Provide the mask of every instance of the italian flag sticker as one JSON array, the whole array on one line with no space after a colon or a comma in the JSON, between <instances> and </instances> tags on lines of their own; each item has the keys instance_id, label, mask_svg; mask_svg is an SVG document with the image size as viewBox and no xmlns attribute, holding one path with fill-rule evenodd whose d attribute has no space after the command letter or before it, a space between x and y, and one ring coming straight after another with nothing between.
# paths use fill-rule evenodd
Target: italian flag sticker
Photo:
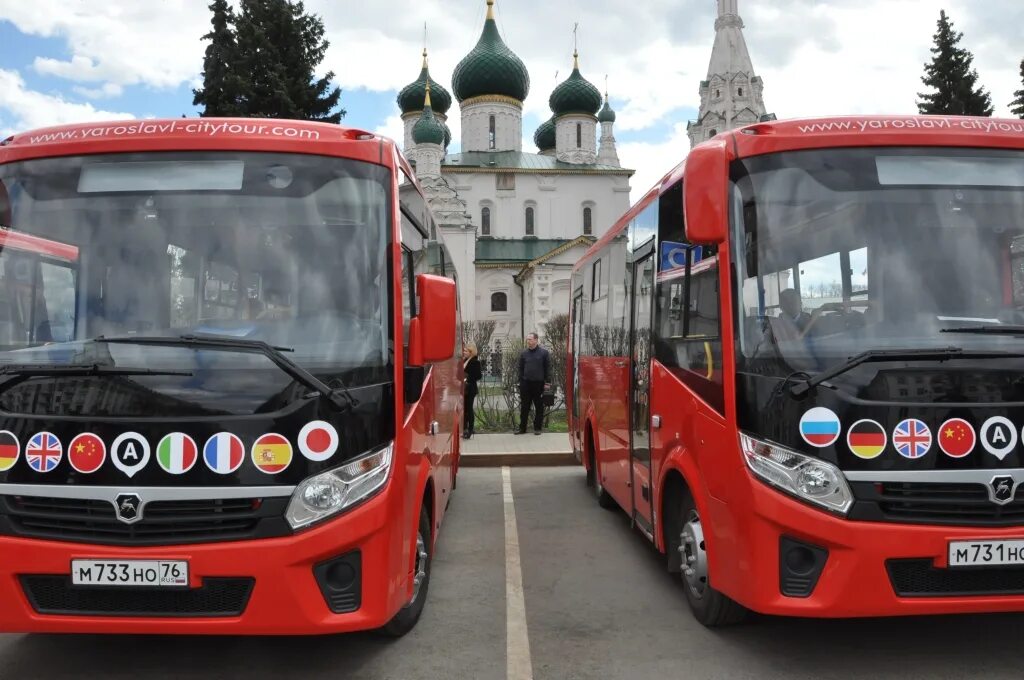
<instances>
[{"instance_id":1,"label":"italian flag sticker","mask_svg":"<svg viewBox=\"0 0 1024 680\"><path fill-rule=\"evenodd\" d=\"M197 460L197 447L193 439L184 433L177 432L166 435L157 446L157 462L169 474L179 475L189 471L195 464Z\"/></svg>"}]
</instances>

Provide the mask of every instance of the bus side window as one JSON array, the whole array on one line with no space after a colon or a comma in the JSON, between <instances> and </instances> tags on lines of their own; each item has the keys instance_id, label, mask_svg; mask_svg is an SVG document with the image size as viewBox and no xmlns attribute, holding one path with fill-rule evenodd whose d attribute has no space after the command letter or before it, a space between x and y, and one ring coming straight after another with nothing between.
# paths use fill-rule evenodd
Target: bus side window
<instances>
[{"instance_id":1,"label":"bus side window","mask_svg":"<svg viewBox=\"0 0 1024 680\"><path fill-rule=\"evenodd\" d=\"M718 411L724 413L724 390L722 378L722 346L720 334L720 301L717 266L712 266L685 277L676 277L658 283L654 350L656 359L667 368L699 396ZM691 248L691 267L693 253Z\"/></svg>"}]
</instances>

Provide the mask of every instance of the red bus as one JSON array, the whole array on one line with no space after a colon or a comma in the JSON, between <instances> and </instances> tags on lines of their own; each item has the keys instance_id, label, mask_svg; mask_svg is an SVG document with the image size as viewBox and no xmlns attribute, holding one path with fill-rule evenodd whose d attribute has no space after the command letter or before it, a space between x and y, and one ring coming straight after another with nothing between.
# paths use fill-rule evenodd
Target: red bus
<instances>
[{"instance_id":1,"label":"red bus","mask_svg":"<svg viewBox=\"0 0 1024 680\"><path fill-rule=\"evenodd\" d=\"M19 134L0 142L0 554L0 631L12 632L312 634L374 629L400 636L415 626L425 603L435 540L457 477L462 400L461 338L454 266L412 172L393 142L359 130L301 121L183 119L101 123L52 128Z\"/></svg>"},{"instance_id":2,"label":"red bus","mask_svg":"<svg viewBox=\"0 0 1024 680\"><path fill-rule=\"evenodd\" d=\"M734 622L748 610L777 615L836 617L1024 610L1024 222L1024 121L944 117L867 117L760 123L705 141L637 203L574 267L570 349L571 437L601 506L621 508L666 557L668 571L679 574L692 612L705 626Z\"/></svg>"}]
</instances>

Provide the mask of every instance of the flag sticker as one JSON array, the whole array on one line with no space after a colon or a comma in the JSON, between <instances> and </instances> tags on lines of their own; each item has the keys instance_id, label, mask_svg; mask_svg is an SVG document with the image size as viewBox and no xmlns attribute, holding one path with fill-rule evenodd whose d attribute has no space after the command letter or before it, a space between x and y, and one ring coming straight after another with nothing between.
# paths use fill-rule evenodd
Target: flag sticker
<instances>
[{"instance_id":1,"label":"flag sticker","mask_svg":"<svg viewBox=\"0 0 1024 680\"><path fill-rule=\"evenodd\" d=\"M17 462L20 456L20 443L17 437L11 432L3 429L0 433L0 472L5 472L11 469Z\"/></svg>"},{"instance_id":2,"label":"flag sticker","mask_svg":"<svg viewBox=\"0 0 1024 680\"><path fill-rule=\"evenodd\" d=\"M1000 460L1004 459L1017 446L1018 436L1015 425L1008 419L1002 416L994 416L987 419L982 425L979 432L979 439L985 450Z\"/></svg>"},{"instance_id":3,"label":"flag sticker","mask_svg":"<svg viewBox=\"0 0 1024 680\"><path fill-rule=\"evenodd\" d=\"M913 418L909 418L900 422L893 431L893 444L897 451L902 457L910 459L918 459L927 454L932 445L932 433L923 421Z\"/></svg>"},{"instance_id":4,"label":"flag sticker","mask_svg":"<svg viewBox=\"0 0 1024 680\"><path fill-rule=\"evenodd\" d=\"M166 435L159 443L157 449L157 460L160 467L170 474L179 475L189 471L195 464L197 460L197 445L191 437L181 432L176 432Z\"/></svg>"},{"instance_id":5,"label":"flag sticker","mask_svg":"<svg viewBox=\"0 0 1024 680\"><path fill-rule=\"evenodd\" d=\"M26 447L26 458L30 468L37 472L44 473L53 470L60 462L63 456L62 444L56 436L48 432L41 432L32 436Z\"/></svg>"},{"instance_id":6,"label":"flag sticker","mask_svg":"<svg viewBox=\"0 0 1024 680\"><path fill-rule=\"evenodd\" d=\"M804 413L799 424L800 433L805 442L816 448L822 448L832 445L840 436L840 420L833 411L824 407L814 407Z\"/></svg>"},{"instance_id":7,"label":"flag sticker","mask_svg":"<svg viewBox=\"0 0 1024 680\"><path fill-rule=\"evenodd\" d=\"M255 466L264 473L271 474L279 473L288 467L293 457L292 447L289 441L281 435L273 433L261 435L254 443L251 450L251 459Z\"/></svg>"},{"instance_id":8,"label":"flag sticker","mask_svg":"<svg viewBox=\"0 0 1024 680\"><path fill-rule=\"evenodd\" d=\"M87 474L96 472L105 462L107 452L105 444L97 435L90 433L81 433L72 439L69 445L68 459L73 469L80 473Z\"/></svg>"},{"instance_id":9,"label":"flag sticker","mask_svg":"<svg viewBox=\"0 0 1024 680\"><path fill-rule=\"evenodd\" d=\"M298 437L298 446L303 456L312 461L323 461L332 457L337 450L339 443L338 433L332 425L324 421L313 421L305 425L301 430Z\"/></svg>"},{"instance_id":10,"label":"flag sticker","mask_svg":"<svg viewBox=\"0 0 1024 680\"><path fill-rule=\"evenodd\" d=\"M0 433L0 472L4 472L9 470L18 462L20 455L20 443L17 437L11 432L3 429Z\"/></svg>"},{"instance_id":11,"label":"flag sticker","mask_svg":"<svg viewBox=\"0 0 1024 680\"><path fill-rule=\"evenodd\" d=\"M129 478L132 477L148 463L150 458L150 446L147 439L138 433L129 431L121 434L113 441L110 450L111 459L114 466L126 474Z\"/></svg>"},{"instance_id":12,"label":"flag sticker","mask_svg":"<svg viewBox=\"0 0 1024 680\"><path fill-rule=\"evenodd\" d=\"M218 474L230 474L236 471L240 467L244 457L244 448L241 439L230 432L220 432L209 438L204 447L203 454L205 463L210 470Z\"/></svg>"},{"instance_id":13,"label":"flag sticker","mask_svg":"<svg viewBox=\"0 0 1024 680\"><path fill-rule=\"evenodd\" d=\"M976 443L976 436L973 427L965 420L958 418L952 418L944 422L939 431L938 443L941 450L952 458L962 458L971 453Z\"/></svg>"},{"instance_id":14,"label":"flag sticker","mask_svg":"<svg viewBox=\"0 0 1024 680\"><path fill-rule=\"evenodd\" d=\"M849 448L857 457L867 460L877 458L884 450L887 443L887 434L879 423L869 419L863 419L854 423L850 428L847 434L847 443Z\"/></svg>"}]
</instances>

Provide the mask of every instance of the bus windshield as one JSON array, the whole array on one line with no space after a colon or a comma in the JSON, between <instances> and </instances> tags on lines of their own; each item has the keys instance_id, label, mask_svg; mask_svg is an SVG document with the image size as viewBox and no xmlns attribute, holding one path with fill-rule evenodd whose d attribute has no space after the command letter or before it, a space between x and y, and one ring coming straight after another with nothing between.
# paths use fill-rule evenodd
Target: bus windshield
<instances>
[{"instance_id":1,"label":"bus windshield","mask_svg":"<svg viewBox=\"0 0 1024 680\"><path fill-rule=\"evenodd\" d=\"M1020 351L1024 320L1024 154L1016 151L934 148L854 148L788 152L738 160L732 167L732 221L738 313L739 359L741 370L780 375L820 371L864 350L955 347L970 351Z\"/></svg>"},{"instance_id":2,"label":"bus windshield","mask_svg":"<svg viewBox=\"0 0 1024 680\"><path fill-rule=\"evenodd\" d=\"M216 405L219 411L252 412L291 383L266 357L251 353L88 342L95 337L211 334L290 347L289 358L329 384L334 380L351 387L390 380L387 270L389 172L386 168L353 160L307 155L219 152L172 152L51 158L0 165L0 364L40 364L100 361L114 365L191 371L194 378L163 378L160 391Z\"/></svg>"}]
</instances>

